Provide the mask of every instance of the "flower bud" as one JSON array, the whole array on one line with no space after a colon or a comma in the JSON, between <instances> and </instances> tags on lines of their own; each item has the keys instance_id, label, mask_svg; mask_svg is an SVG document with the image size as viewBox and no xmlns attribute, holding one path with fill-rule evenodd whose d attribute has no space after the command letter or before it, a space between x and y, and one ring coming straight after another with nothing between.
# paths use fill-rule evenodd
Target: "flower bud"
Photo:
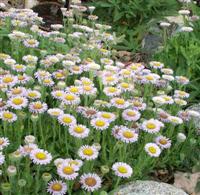
<instances>
[{"instance_id":1,"label":"flower bud","mask_svg":"<svg viewBox=\"0 0 200 195\"><path fill-rule=\"evenodd\" d=\"M7 192L11 190L11 184L9 183L2 183L1 186L2 191Z\"/></svg>"},{"instance_id":2,"label":"flower bud","mask_svg":"<svg viewBox=\"0 0 200 195\"><path fill-rule=\"evenodd\" d=\"M96 147L96 148L99 152L101 149L101 145L98 143L94 143L93 146Z\"/></svg>"},{"instance_id":3,"label":"flower bud","mask_svg":"<svg viewBox=\"0 0 200 195\"><path fill-rule=\"evenodd\" d=\"M39 118L38 115L34 114L32 114L31 117L32 122L37 122Z\"/></svg>"},{"instance_id":4,"label":"flower bud","mask_svg":"<svg viewBox=\"0 0 200 195\"><path fill-rule=\"evenodd\" d=\"M11 165L9 167L8 165L7 172L9 176L15 176L17 174L17 170L15 166Z\"/></svg>"},{"instance_id":5,"label":"flower bud","mask_svg":"<svg viewBox=\"0 0 200 195\"><path fill-rule=\"evenodd\" d=\"M12 162L16 162L20 161L22 157L21 153L17 150L18 151L12 152L14 153L9 154L9 158Z\"/></svg>"},{"instance_id":6,"label":"flower bud","mask_svg":"<svg viewBox=\"0 0 200 195\"><path fill-rule=\"evenodd\" d=\"M36 140L35 136L31 135L27 135L26 137L25 135L25 142L26 144L35 143L35 138Z\"/></svg>"},{"instance_id":7,"label":"flower bud","mask_svg":"<svg viewBox=\"0 0 200 195\"><path fill-rule=\"evenodd\" d=\"M46 182L50 181L52 177L52 175L50 173L46 172L42 174L42 179Z\"/></svg>"},{"instance_id":8,"label":"flower bud","mask_svg":"<svg viewBox=\"0 0 200 195\"><path fill-rule=\"evenodd\" d=\"M18 184L20 187L24 187L26 184L27 183L25 179L20 179L18 180Z\"/></svg>"},{"instance_id":9,"label":"flower bud","mask_svg":"<svg viewBox=\"0 0 200 195\"><path fill-rule=\"evenodd\" d=\"M185 141L186 139L186 138L185 134L181 133L178 133L177 137L177 141L181 143Z\"/></svg>"},{"instance_id":10,"label":"flower bud","mask_svg":"<svg viewBox=\"0 0 200 195\"><path fill-rule=\"evenodd\" d=\"M67 86L66 85L64 81L60 81L57 83L57 87L60 89L63 89Z\"/></svg>"},{"instance_id":11,"label":"flower bud","mask_svg":"<svg viewBox=\"0 0 200 195\"><path fill-rule=\"evenodd\" d=\"M109 171L109 167L107 165L103 165L102 167L101 165L101 170L102 174L107 174Z\"/></svg>"}]
</instances>

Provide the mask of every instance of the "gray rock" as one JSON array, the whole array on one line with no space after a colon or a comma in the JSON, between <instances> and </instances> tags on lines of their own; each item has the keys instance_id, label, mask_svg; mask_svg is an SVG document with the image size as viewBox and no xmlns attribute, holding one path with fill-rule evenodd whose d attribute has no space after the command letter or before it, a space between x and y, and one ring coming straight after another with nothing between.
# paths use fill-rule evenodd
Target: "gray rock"
<instances>
[{"instance_id":1,"label":"gray rock","mask_svg":"<svg viewBox=\"0 0 200 195\"><path fill-rule=\"evenodd\" d=\"M188 195L188 194L184 192L184 191L173 186L169 184L152 181L142 181L138 180L138 181L127 184L120 187L116 190L110 193L110 195Z\"/></svg>"},{"instance_id":2,"label":"gray rock","mask_svg":"<svg viewBox=\"0 0 200 195\"><path fill-rule=\"evenodd\" d=\"M197 131L199 131L200 127L200 122L199 117L193 117L195 128L196 126ZM200 102L199 104L195 104L189 107L188 110L192 110L196 111L200 113Z\"/></svg>"}]
</instances>

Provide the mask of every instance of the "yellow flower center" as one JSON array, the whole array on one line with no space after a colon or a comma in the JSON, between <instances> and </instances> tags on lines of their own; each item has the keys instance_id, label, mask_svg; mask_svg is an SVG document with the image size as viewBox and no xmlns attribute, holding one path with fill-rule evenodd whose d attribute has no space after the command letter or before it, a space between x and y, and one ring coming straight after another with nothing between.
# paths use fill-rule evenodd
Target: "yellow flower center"
<instances>
[{"instance_id":1,"label":"yellow flower center","mask_svg":"<svg viewBox=\"0 0 200 195\"><path fill-rule=\"evenodd\" d=\"M12 92L14 95L20 94L22 91L21 89L17 88L18 89L13 89Z\"/></svg>"},{"instance_id":2,"label":"yellow flower center","mask_svg":"<svg viewBox=\"0 0 200 195\"><path fill-rule=\"evenodd\" d=\"M97 120L95 123L95 124L97 127L101 127L105 126L105 122L102 120Z\"/></svg>"},{"instance_id":3,"label":"yellow flower center","mask_svg":"<svg viewBox=\"0 0 200 195\"><path fill-rule=\"evenodd\" d=\"M164 97L163 97L165 101L167 101L171 100L171 98L167 96L166 96Z\"/></svg>"},{"instance_id":4,"label":"yellow flower center","mask_svg":"<svg viewBox=\"0 0 200 195\"><path fill-rule=\"evenodd\" d=\"M23 69L23 65L16 65L15 68L18 69Z\"/></svg>"},{"instance_id":5,"label":"yellow flower center","mask_svg":"<svg viewBox=\"0 0 200 195\"><path fill-rule=\"evenodd\" d=\"M89 81L84 80L86 81L82 81L83 85L91 85L91 82Z\"/></svg>"},{"instance_id":6,"label":"yellow flower center","mask_svg":"<svg viewBox=\"0 0 200 195\"><path fill-rule=\"evenodd\" d=\"M125 100L123 99L117 99L116 102L116 104L123 105L125 102Z\"/></svg>"},{"instance_id":7,"label":"yellow flower center","mask_svg":"<svg viewBox=\"0 0 200 195\"><path fill-rule=\"evenodd\" d=\"M11 77L7 77L3 78L3 80L4 83L9 83L13 81L14 79Z\"/></svg>"},{"instance_id":8,"label":"yellow flower center","mask_svg":"<svg viewBox=\"0 0 200 195\"><path fill-rule=\"evenodd\" d=\"M55 94L57 97L61 97L63 93L61 92L56 92Z\"/></svg>"},{"instance_id":9,"label":"yellow flower center","mask_svg":"<svg viewBox=\"0 0 200 195\"><path fill-rule=\"evenodd\" d=\"M109 89L108 87L108 91L112 93L116 92L117 90L117 89L113 87L110 87Z\"/></svg>"},{"instance_id":10,"label":"yellow flower center","mask_svg":"<svg viewBox=\"0 0 200 195\"><path fill-rule=\"evenodd\" d=\"M47 79L45 79L42 81L46 84L52 83L51 82L51 80Z\"/></svg>"},{"instance_id":11,"label":"yellow flower center","mask_svg":"<svg viewBox=\"0 0 200 195\"><path fill-rule=\"evenodd\" d=\"M57 116L61 113L58 111L53 111L51 114L55 116Z\"/></svg>"},{"instance_id":12,"label":"yellow flower center","mask_svg":"<svg viewBox=\"0 0 200 195\"><path fill-rule=\"evenodd\" d=\"M150 153L155 154L156 152L156 148L152 146L151 145L148 149Z\"/></svg>"},{"instance_id":13,"label":"yellow flower center","mask_svg":"<svg viewBox=\"0 0 200 195\"><path fill-rule=\"evenodd\" d=\"M36 103L33 105L34 109L41 109L42 108L42 104L38 102L39 103Z\"/></svg>"},{"instance_id":14,"label":"yellow flower center","mask_svg":"<svg viewBox=\"0 0 200 195\"><path fill-rule=\"evenodd\" d=\"M74 173L74 169L70 166L67 166L63 168L63 172L67 175L70 175Z\"/></svg>"},{"instance_id":15,"label":"yellow flower center","mask_svg":"<svg viewBox=\"0 0 200 195\"><path fill-rule=\"evenodd\" d=\"M121 83L121 87L126 88L130 87L129 86L129 84L127 83Z\"/></svg>"},{"instance_id":16,"label":"yellow flower center","mask_svg":"<svg viewBox=\"0 0 200 195\"><path fill-rule=\"evenodd\" d=\"M146 79L152 81L150 80L154 80L154 77L150 75L148 75L147 74Z\"/></svg>"},{"instance_id":17,"label":"yellow flower center","mask_svg":"<svg viewBox=\"0 0 200 195\"><path fill-rule=\"evenodd\" d=\"M163 138L162 137L159 141L160 144L165 145L167 144L167 140Z\"/></svg>"},{"instance_id":18,"label":"yellow flower center","mask_svg":"<svg viewBox=\"0 0 200 195\"><path fill-rule=\"evenodd\" d=\"M119 172L123 174L126 174L128 172L127 168L123 166L119 166L118 169Z\"/></svg>"},{"instance_id":19,"label":"yellow flower center","mask_svg":"<svg viewBox=\"0 0 200 195\"><path fill-rule=\"evenodd\" d=\"M80 134L84 132L84 128L80 126L76 126L74 129L74 130L76 133L80 133Z\"/></svg>"},{"instance_id":20,"label":"yellow flower center","mask_svg":"<svg viewBox=\"0 0 200 195\"><path fill-rule=\"evenodd\" d=\"M9 112L5 112L4 114L3 112L3 117L7 119L12 119L13 118L13 114Z\"/></svg>"},{"instance_id":21,"label":"yellow flower center","mask_svg":"<svg viewBox=\"0 0 200 195\"><path fill-rule=\"evenodd\" d=\"M85 184L91 187L95 186L97 182L95 179L96 178L90 177L89 177L85 179Z\"/></svg>"},{"instance_id":22,"label":"yellow flower center","mask_svg":"<svg viewBox=\"0 0 200 195\"><path fill-rule=\"evenodd\" d=\"M112 118L111 117L111 114L107 113L102 113L102 117L108 119Z\"/></svg>"},{"instance_id":23,"label":"yellow flower center","mask_svg":"<svg viewBox=\"0 0 200 195\"><path fill-rule=\"evenodd\" d=\"M75 100L75 97L73 95L69 94L67 94L66 96L65 94L65 99L69 101L71 101Z\"/></svg>"},{"instance_id":24,"label":"yellow flower center","mask_svg":"<svg viewBox=\"0 0 200 195\"><path fill-rule=\"evenodd\" d=\"M64 123L69 124L73 121L72 120L70 117L63 117L63 119L62 119Z\"/></svg>"},{"instance_id":25,"label":"yellow flower center","mask_svg":"<svg viewBox=\"0 0 200 195\"><path fill-rule=\"evenodd\" d=\"M52 185L52 189L53 191L57 191L58 192L62 190L62 185L60 183L56 183Z\"/></svg>"},{"instance_id":26,"label":"yellow flower center","mask_svg":"<svg viewBox=\"0 0 200 195\"><path fill-rule=\"evenodd\" d=\"M130 131L124 131L123 134L124 137L129 139L134 137L134 133Z\"/></svg>"},{"instance_id":27,"label":"yellow flower center","mask_svg":"<svg viewBox=\"0 0 200 195\"><path fill-rule=\"evenodd\" d=\"M146 127L149 129L155 129L156 127L157 126L153 123L147 123Z\"/></svg>"},{"instance_id":28,"label":"yellow flower center","mask_svg":"<svg viewBox=\"0 0 200 195\"><path fill-rule=\"evenodd\" d=\"M28 96L33 98L36 97L36 93L34 92L30 92L29 91Z\"/></svg>"},{"instance_id":29,"label":"yellow flower center","mask_svg":"<svg viewBox=\"0 0 200 195\"><path fill-rule=\"evenodd\" d=\"M39 152L35 155L37 159L41 160L45 160L47 157L45 153Z\"/></svg>"},{"instance_id":30,"label":"yellow flower center","mask_svg":"<svg viewBox=\"0 0 200 195\"><path fill-rule=\"evenodd\" d=\"M19 80L21 81L25 79L25 77L21 75L19 75L18 77L18 81Z\"/></svg>"},{"instance_id":31,"label":"yellow flower center","mask_svg":"<svg viewBox=\"0 0 200 195\"><path fill-rule=\"evenodd\" d=\"M85 91L91 91L92 89L92 87L90 86L85 86L83 87Z\"/></svg>"},{"instance_id":32,"label":"yellow flower center","mask_svg":"<svg viewBox=\"0 0 200 195\"><path fill-rule=\"evenodd\" d=\"M60 78L64 76L62 73L56 73L55 77L56 76L58 78Z\"/></svg>"},{"instance_id":33,"label":"yellow flower center","mask_svg":"<svg viewBox=\"0 0 200 195\"><path fill-rule=\"evenodd\" d=\"M130 75L132 73L130 71L126 70L124 70L123 73L125 75Z\"/></svg>"},{"instance_id":34,"label":"yellow flower center","mask_svg":"<svg viewBox=\"0 0 200 195\"><path fill-rule=\"evenodd\" d=\"M187 94L183 91L179 91L179 95L183 96Z\"/></svg>"},{"instance_id":35,"label":"yellow flower center","mask_svg":"<svg viewBox=\"0 0 200 195\"><path fill-rule=\"evenodd\" d=\"M70 92L74 93L78 92L78 88L76 87L71 87L70 90Z\"/></svg>"},{"instance_id":36,"label":"yellow flower center","mask_svg":"<svg viewBox=\"0 0 200 195\"><path fill-rule=\"evenodd\" d=\"M142 102L136 101L132 103L134 104L133 105L137 107L141 107L142 104L140 103Z\"/></svg>"},{"instance_id":37,"label":"yellow flower center","mask_svg":"<svg viewBox=\"0 0 200 195\"><path fill-rule=\"evenodd\" d=\"M4 140L2 139L0 139L0 145L4 144Z\"/></svg>"},{"instance_id":38,"label":"yellow flower center","mask_svg":"<svg viewBox=\"0 0 200 195\"><path fill-rule=\"evenodd\" d=\"M111 77L106 77L106 81L108 82L111 81L109 82L114 81L114 77L113 77L109 76Z\"/></svg>"},{"instance_id":39,"label":"yellow flower center","mask_svg":"<svg viewBox=\"0 0 200 195\"><path fill-rule=\"evenodd\" d=\"M86 148L83 150L83 154L88 156L92 156L94 153L92 149L90 148Z\"/></svg>"},{"instance_id":40,"label":"yellow flower center","mask_svg":"<svg viewBox=\"0 0 200 195\"><path fill-rule=\"evenodd\" d=\"M23 103L23 99L21 98L15 98L15 100L14 98L12 102L16 105L21 105Z\"/></svg>"},{"instance_id":41,"label":"yellow flower center","mask_svg":"<svg viewBox=\"0 0 200 195\"><path fill-rule=\"evenodd\" d=\"M80 69L81 68L77 66L73 66L72 70L73 69L75 71L79 71Z\"/></svg>"},{"instance_id":42,"label":"yellow flower center","mask_svg":"<svg viewBox=\"0 0 200 195\"><path fill-rule=\"evenodd\" d=\"M127 114L128 116L132 117L136 116L136 113L133 111L128 111Z\"/></svg>"},{"instance_id":43,"label":"yellow flower center","mask_svg":"<svg viewBox=\"0 0 200 195\"><path fill-rule=\"evenodd\" d=\"M37 42L36 41L32 39L27 41L29 43L27 44L33 45Z\"/></svg>"}]
</instances>

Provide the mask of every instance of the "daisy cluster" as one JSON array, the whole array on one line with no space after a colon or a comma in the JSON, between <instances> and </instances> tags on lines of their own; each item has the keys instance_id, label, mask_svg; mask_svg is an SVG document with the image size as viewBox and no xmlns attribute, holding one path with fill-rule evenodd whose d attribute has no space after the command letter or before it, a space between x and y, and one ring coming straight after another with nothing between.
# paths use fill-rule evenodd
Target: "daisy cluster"
<instances>
[{"instance_id":1,"label":"daisy cluster","mask_svg":"<svg viewBox=\"0 0 200 195\"><path fill-rule=\"evenodd\" d=\"M173 70L165 67L163 63L155 61L147 63L132 63L128 66L116 59L112 46L116 44L118 40L114 33L110 32L111 26L95 23L98 17L92 14L94 7L86 7L74 4L70 10L62 9L65 25L57 24L51 26L52 32L47 32L40 29L38 25L43 20L30 10L21 10L11 9L6 12L0 12L1 26L7 30L12 46L11 52L0 52L0 118L1 122L0 141L0 165L10 165L10 161L5 158L18 159L18 169L9 166L7 172L12 175L17 174L27 179L27 174L34 175L36 179L36 192L37 190L40 171L34 171L40 167L51 174L43 174L43 178L47 183L47 192L54 195L70 193L74 190L74 185L79 183L82 189L89 192L98 191L107 178L114 178L131 179L134 175L135 159L153 160L177 143L177 134L183 132L183 126L189 124L194 116L198 117L199 113L192 110L183 110L189 97L189 93L184 90L189 81L185 76L175 76ZM83 13L89 11L88 20L83 19ZM29 174L23 167L25 163L28 167ZM4 169L2 174L7 174Z\"/></svg>"}]
</instances>

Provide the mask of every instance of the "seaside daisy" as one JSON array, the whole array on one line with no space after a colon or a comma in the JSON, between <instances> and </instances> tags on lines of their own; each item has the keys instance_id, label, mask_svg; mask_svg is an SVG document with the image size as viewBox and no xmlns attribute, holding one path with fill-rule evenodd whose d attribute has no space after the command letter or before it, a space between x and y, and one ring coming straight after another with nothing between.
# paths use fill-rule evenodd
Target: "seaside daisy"
<instances>
[{"instance_id":1,"label":"seaside daisy","mask_svg":"<svg viewBox=\"0 0 200 195\"><path fill-rule=\"evenodd\" d=\"M50 163L52 159L52 155L46 151L45 150L36 148L37 149L33 149L30 153L30 158L33 162L35 164L41 165L45 165Z\"/></svg>"},{"instance_id":2,"label":"seaside daisy","mask_svg":"<svg viewBox=\"0 0 200 195\"><path fill-rule=\"evenodd\" d=\"M145 150L148 154L149 155L152 157L158 157L160 155L161 151L161 150L157 144L153 143L147 143L145 146Z\"/></svg>"},{"instance_id":3,"label":"seaside daisy","mask_svg":"<svg viewBox=\"0 0 200 195\"><path fill-rule=\"evenodd\" d=\"M53 195L65 195L67 191L67 187L66 183L60 180L55 180L51 181L48 183L47 192Z\"/></svg>"},{"instance_id":4,"label":"seaside daisy","mask_svg":"<svg viewBox=\"0 0 200 195\"><path fill-rule=\"evenodd\" d=\"M131 167L131 166L126 163L122 162L117 162L112 165L112 170L113 170L115 175L119 177L126 178L132 177L131 176L133 172L133 171Z\"/></svg>"},{"instance_id":5,"label":"seaside daisy","mask_svg":"<svg viewBox=\"0 0 200 195\"><path fill-rule=\"evenodd\" d=\"M101 188L102 179L101 181L101 179L97 174L93 173L84 173L80 178L80 183L82 184L81 187L87 191L89 192L93 192Z\"/></svg>"},{"instance_id":6,"label":"seaside daisy","mask_svg":"<svg viewBox=\"0 0 200 195\"><path fill-rule=\"evenodd\" d=\"M87 145L83 145L83 147L82 145L80 149L79 147L78 154L81 159L92 160L96 159L97 158L99 153L96 147Z\"/></svg>"}]
</instances>

